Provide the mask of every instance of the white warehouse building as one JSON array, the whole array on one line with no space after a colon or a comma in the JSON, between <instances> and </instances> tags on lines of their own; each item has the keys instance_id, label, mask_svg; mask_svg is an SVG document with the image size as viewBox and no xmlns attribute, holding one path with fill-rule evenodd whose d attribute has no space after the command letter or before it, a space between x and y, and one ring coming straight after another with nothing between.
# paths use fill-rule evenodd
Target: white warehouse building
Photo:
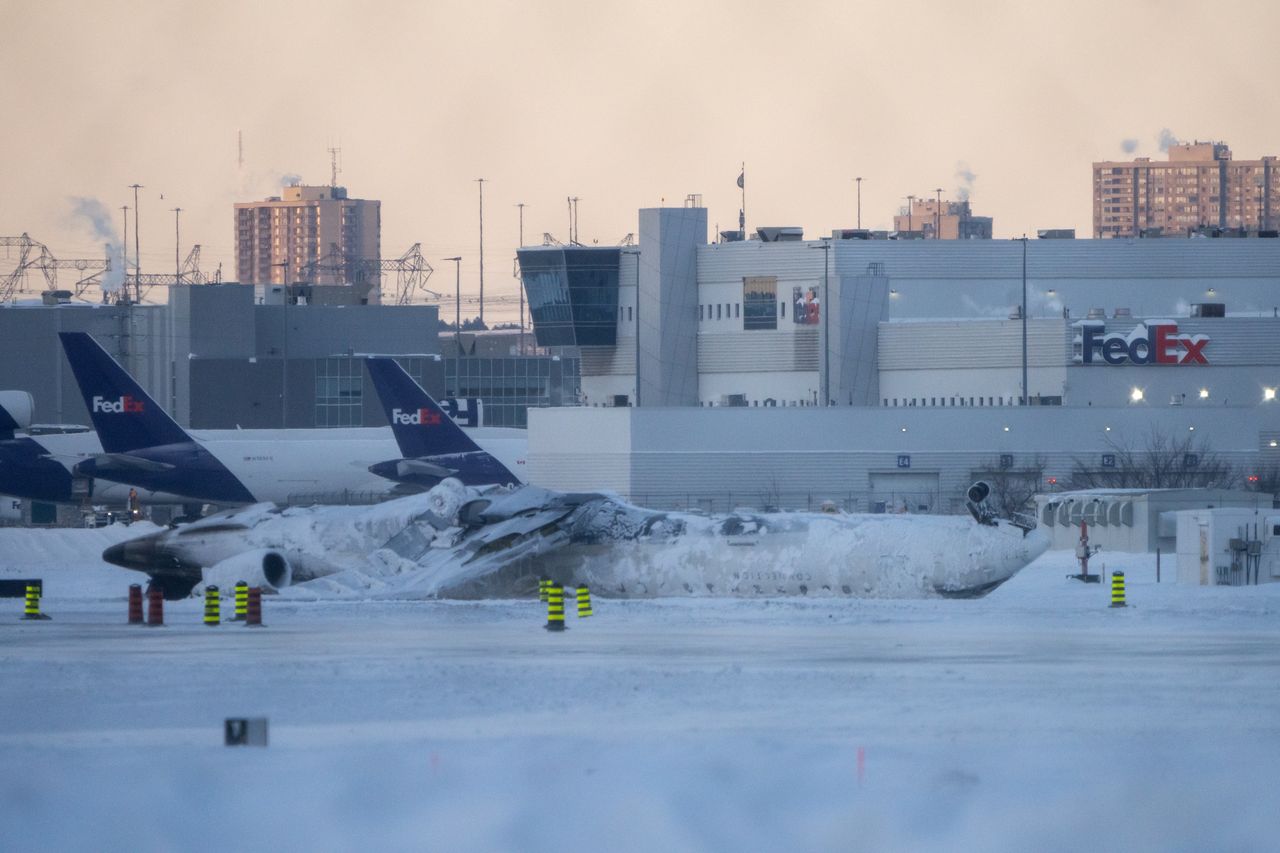
<instances>
[{"instance_id":1,"label":"white warehouse building","mask_svg":"<svg viewBox=\"0 0 1280 853\"><path fill-rule=\"evenodd\" d=\"M530 458L538 483L565 488L608 488L653 505L803 504L827 498L856 509L956 510L969 477L986 470L1011 472L1045 487L1126 447L1163 438L1188 448L1187 459L1213 452L1244 477L1279 462L1280 417L1274 399L1280 376L1280 239L1228 239L937 241L842 239L802 240L797 229L760 229L760 239L708 244L706 210L687 207L641 210L638 248L533 246L518 253L539 344L581 346L583 408L530 413Z\"/></svg>"}]
</instances>

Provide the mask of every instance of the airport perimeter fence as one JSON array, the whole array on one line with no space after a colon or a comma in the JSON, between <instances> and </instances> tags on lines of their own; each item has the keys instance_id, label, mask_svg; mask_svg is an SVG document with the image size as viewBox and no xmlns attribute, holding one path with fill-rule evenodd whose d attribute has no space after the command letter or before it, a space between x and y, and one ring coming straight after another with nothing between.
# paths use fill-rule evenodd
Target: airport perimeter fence
<instances>
[{"instance_id":1,"label":"airport perimeter fence","mask_svg":"<svg viewBox=\"0 0 1280 853\"><path fill-rule=\"evenodd\" d=\"M695 493L635 492L627 498L633 504L647 508L709 513L732 512L736 510L759 512L809 512L959 514L967 512L962 497L941 499L937 492L783 492L767 493L745 491L741 492Z\"/></svg>"}]
</instances>

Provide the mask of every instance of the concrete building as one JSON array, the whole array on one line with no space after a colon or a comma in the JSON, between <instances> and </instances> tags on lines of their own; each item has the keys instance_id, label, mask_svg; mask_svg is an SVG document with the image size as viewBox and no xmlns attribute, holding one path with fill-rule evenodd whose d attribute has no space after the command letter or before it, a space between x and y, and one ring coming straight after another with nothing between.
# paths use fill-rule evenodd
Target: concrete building
<instances>
[{"instance_id":1,"label":"concrete building","mask_svg":"<svg viewBox=\"0 0 1280 853\"><path fill-rule=\"evenodd\" d=\"M84 331L93 335L181 425L193 428L292 428L384 425L385 417L363 368L363 354L397 355L433 396L445 396L445 372L437 341L437 306L310 305L300 288L224 284L170 287L168 305L0 305L0 333L5 357L0 360L0 389L28 390L34 398L37 423L89 423L88 415L56 334L60 331Z\"/></svg>"},{"instance_id":2,"label":"concrete building","mask_svg":"<svg viewBox=\"0 0 1280 853\"><path fill-rule=\"evenodd\" d=\"M1258 160L1233 160L1229 147L1223 142L1195 142L1170 146L1167 162L1155 162L1143 157L1130 162L1106 161L1093 163L1093 224L1095 238L1183 235L1202 229L1232 230L1243 233L1273 232L1280 223L1280 170L1275 156L1265 156Z\"/></svg>"},{"instance_id":3,"label":"concrete building","mask_svg":"<svg viewBox=\"0 0 1280 853\"><path fill-rule=\"evenodd\" d=\"M312 284L354 286L360 290L359 300L378 302L378 279L367 274L361 262L380 258L380 201L349 198L345 187L291 185L283 188L282 195L261 201L235 204L236 232L236 268L239 281L254 284L291 284L304 281Z\"/></svg>"},{"instance_id":4,"label":"concrete building","mask_svg":"<svg viewBox=\"0 0 1280 853\"><path fill-rule=\"evenodd\" d=\"M581 346L583 408L531 413L531 468L544 484L570 489L611 488L641 503L723 509L738 504L804 507L829 498L851 509L955 511L971 479L993 476L1029 495L1096 471L1103 480L1120 449L1157 439L1190 448L1176 460L1196 480L1201 451L1231 467L1237 479L1280 462L1279 336L1280 240L932 240L804 239L798 229L759 229L760 239L708 244L700 209L642 211L637 249L522 248L520 258L537 333L560 336ZM1023 329L1026 333L1027 389L1022 384Z\"/></svg>"},{"instance_id":5,"label":"concrete building","mask_svg":"<svg viewBox=\"0 0 1280 853\"><path fill-rule=\"evenodd\" d=\"M1280 382L1280 351L1272 331L1280 304L1280 240L905 240L846 239L707 243L695 209L674 209L679 217L642 217L640 245L634 249L585 249L608 274L596 287L571 287L559 246L520 250L538 338L553 333L581 344L583 402L590 406L635 405L639 370L641 405L811 406L827 398L837 405L1011 406L1021 398L1023 269L1026 273L1028 384L1033 404L1127 406L1136 387L1148 404L1251 404ZM1108 363L1099 348L1108 338L1145 335L1163 319L1176 324L1175 336L1207 336L1197 359L1172 367L1122 357ZM660 275L655 246L659 221L667 245L682 245L686 262L676 274ZM550 263L545 284L529 263L541 257ZM1091 359L1083 362L1084 327L1092 329ZM1208 316L1220 304L1226 317Z\"/></svg>"},{"instance_id":6,"label":"concrete building","mask_svg":"<svg viewBox=\"0 0 1280 853\"><path fill-rule=\"evenodd\" d=\"M937 198L921 198L911 197L906 208L894 217L894 230L900 235L925 239L959 240L978 239L993 239L993 218L973 216L969 200L953 201L944 201Z\"/></svg>"}]
</instances>

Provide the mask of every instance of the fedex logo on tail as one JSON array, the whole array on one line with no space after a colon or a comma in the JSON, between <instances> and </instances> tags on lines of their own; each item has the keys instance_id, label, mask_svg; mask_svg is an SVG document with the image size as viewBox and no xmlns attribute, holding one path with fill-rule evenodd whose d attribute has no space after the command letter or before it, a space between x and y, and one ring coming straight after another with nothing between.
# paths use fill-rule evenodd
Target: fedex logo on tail
<instances>
[{"instance_id":1,"label":"fedex logo on tail","mask_svg":"<svg viewBox=\"0 0 1280 853\"><path fill-rule=\"evenodd\" d=\"M144 411L144 403L130 396L126 395L114 400L108 400L100 396L94 396L92 400L92 413L123 414L140 413Z\"/></svg>"},{"instance_id":2,"label":"fedex logo on tail","mask_svg":"<svg viewBox=\"0 0 1280 853\"><path fill-rule=\"evenodd\" d=\"M1139 365L1152 364L1182 365L1189 364L1208 365L1204 350L1210 339L1204 334L1179 334L1177 323L1170 321L1156 321L1149 324L1139 324L1127 336L1117 333L1105 334L1103 325L1084 325L1081 330L1081 352L1075 359L1086 365L1101 362L1111 365L1130 363Z\"/></svg>"},{"instance_id":3,"label":"fedex logo on tail","mask_svg":"<svg viewBox=\"0 0 1280 853\"><path fill-rule=\"evenodd\" d=\"M404 411L395 407L392 411L392 423L402 425L417 425L426 426L437 425L441 423L441 418L439 414L427 409L420 409L410 412Z\"/></svg>"}]
</instances>

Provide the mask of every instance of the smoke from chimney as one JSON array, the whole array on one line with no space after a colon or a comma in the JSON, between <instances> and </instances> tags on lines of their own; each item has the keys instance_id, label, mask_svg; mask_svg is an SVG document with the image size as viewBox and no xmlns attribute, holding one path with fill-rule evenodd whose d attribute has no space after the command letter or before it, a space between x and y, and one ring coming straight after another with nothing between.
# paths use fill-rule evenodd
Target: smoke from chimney
<instances>
[{"instance_id":1,"label":"smoke from chimney","mask_svg":"<svg viewBox=\"0 0 1280 853\"><path fill-rule=\"evenodd\" d=\"M959 202L965 202L969 200L977 175L971 170L966 162L961 161L957 162L955 176L959 184L956 191L956 196Z\"/></svg>"},{"instance_id":2,"label":"smoke from chimney","mask_svg":"<svg viewBox=\"0 0 1280 853\"><path fill-rule=\"evenodd\" d=\"M122 285L125 275L123 260L121 253L122 241L114 225L114 219L105 205L99 199L82 197L69 197L72 221L77 224L87 224L96 242L105 243L112 268L99 278L103 292L114 291Z\"/></svg>"},{"instance_id":3,"label":"smoke from chimney","mask_svg":"<svg viewBox=\"0 0 1280 853\"><path fill-rule=\"evenodd\" d=\"M1158 137L1159 149L1162 153L1167 151L1172 147L1183 143L1173 133L1169 128L1163 128Z\"/></svg>"},{"instance_id":4,"label":"smoke from chimney","mask_svg":"<svg viewBox=\"0 0 1280 853\"><path fill-rule=\"evenodd\" d=\"M1131 154L1135 153L1139 145L1139 140L1132 138L1127 138L1121 141L1121 148L1125 154Z\"/></svg>"}]
</instances>

